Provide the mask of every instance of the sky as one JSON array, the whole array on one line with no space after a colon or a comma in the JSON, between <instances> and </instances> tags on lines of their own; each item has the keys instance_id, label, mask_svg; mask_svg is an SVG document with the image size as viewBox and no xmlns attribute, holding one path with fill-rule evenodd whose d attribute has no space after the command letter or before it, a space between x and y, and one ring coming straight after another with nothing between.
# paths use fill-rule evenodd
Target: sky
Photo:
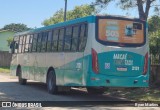
<instances>
[{"instance_id":1,"label":"sky","mask_svg":"<svg viewBox=\"0 0 160 110\"><path fill-rule=\"evenodd\" d=\"M2 28L6 25L12 23L21 23L26 24L28 27L33 28L37 27L42 27L41 23L46 19L51 17L56 11L62 8L64 8L64 0L1 0L0 11L0 28ZM129 15L133 17L138 17L138 14L136 9L130 10L128 11L124 11L119 8L117 8L116 4L112 3L108 5L108 7L101 12L102 13L104 13L116 15L126 15L127 12L131 13ZM96 0L68 0L68 10L72 10L75 6L77 6L85 4L89 4Z\"/></svg>"}]
</instances>

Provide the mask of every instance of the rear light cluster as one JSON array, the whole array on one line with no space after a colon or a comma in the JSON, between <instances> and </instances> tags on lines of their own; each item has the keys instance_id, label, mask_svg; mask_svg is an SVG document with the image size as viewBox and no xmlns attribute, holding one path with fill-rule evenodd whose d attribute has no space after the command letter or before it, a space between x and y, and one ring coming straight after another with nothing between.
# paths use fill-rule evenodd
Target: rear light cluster
<instances>
[{"instance_id":1,"label":"rear light cluster","mask_svg":"<svg viewBox=\"0 0 160 110\"><path fill-rule=\"evenodd\" d=\"M145 56L144 63L143 75L146 75L148 70L148 51Z\"/></svg>"},{"instance_id":2,"label":"rear light cluster","mask_svg":"<svg viewBox=\"0 0 160 110\"><path fill-rule=\"evenodd\" d=\"M98 73L99 72L98 63L98 58L97 53L92 47L92 68L95 73Z\"/></svg>"}]
</instances>

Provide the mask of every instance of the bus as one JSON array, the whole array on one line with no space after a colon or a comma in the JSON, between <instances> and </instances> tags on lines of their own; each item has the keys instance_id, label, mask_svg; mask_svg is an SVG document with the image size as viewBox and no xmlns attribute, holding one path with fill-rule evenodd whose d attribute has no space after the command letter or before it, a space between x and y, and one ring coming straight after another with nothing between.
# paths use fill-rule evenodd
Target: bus
<instances>
[{"instance_id":1,"label":"bus","mask_svg":"<svg viewBox=\"0 0 160 110\"><path fill-rule=\"evenodd\" d=\"M46 84L49 93L54 94L60 91L69 91L71 87L85 87L89 93L102 94L105 92L106 88L115 87L148 87L149 79L149 46L147 34L147 22L143 20L135 18L130 18L118 16L93 16L89 16L68 21L60 23L15 34L13 41L10 46L12 54L11 69L11 75L18 76L18 80L20 84L25 85L28 80L33 80L41 82Z\"/></svg>"}]
</instances>

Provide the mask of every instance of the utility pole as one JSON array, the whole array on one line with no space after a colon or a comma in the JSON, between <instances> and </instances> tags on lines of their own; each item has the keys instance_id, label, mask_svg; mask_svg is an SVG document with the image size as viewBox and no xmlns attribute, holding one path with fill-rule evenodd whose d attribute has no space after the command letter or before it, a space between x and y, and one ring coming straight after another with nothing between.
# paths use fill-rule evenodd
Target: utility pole
<instances>
[{"instance_id":1,"label":"utility pole","mask_svg":"<svg viewBox=\"0 0 160 110\"><path fill-rule=\"evenodd\" d=\"M64 17L64 21L66 21L67 9L67 0L65 0L65 6Z\"/></svg>"}]
</instances>

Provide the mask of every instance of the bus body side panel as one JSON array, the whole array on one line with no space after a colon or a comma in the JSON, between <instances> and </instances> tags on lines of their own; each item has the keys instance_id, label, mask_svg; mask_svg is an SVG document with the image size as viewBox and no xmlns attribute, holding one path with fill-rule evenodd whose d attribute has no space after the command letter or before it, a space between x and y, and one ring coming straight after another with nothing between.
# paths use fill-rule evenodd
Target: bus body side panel
<instances>
[{"instance_id":1,"label":"bus body side panel","mask_svg":"<svg viewBox=\"0 0 160 110\"><path fill-rule=\"evenodd\" d=\"M18 64L21 66L22 78L27 79L29 79L29 76L27 62L27 55L23 53L19 54L18 55Z\"/></svg>"},{"instance_id":2,"label":"bus body side panel","mask_svg":"<svg viewBox=\"0 0 160 110\"><path fill-rule=\"evenodd\" d=\"M16 72L18 63L18 53L17 55L18 50L16 49L13 51L16 53L12 54L12 56L10 66L10 75L12 76L16 76ZM18 43L19 37L15 37L14 35L14 40L17 44Z\"/></svg>"},{"instance_id":3,"label":"bus body side panel","mask_svg":"<svg viewBox=\"0 0 160 110\"><path fill-rule=\"evenodd\" d=\"M48 69L51 67L53 67L54 68L57 80L56 80L57 85L63 86L63 85L67 86L70 82L74 86L78 84L80 86L86 85L86 81L87 77L86 78L88 71L88 64L89 60L88 53L90 53L90 48L91 46L85 46L89 49L85 50L85 52L79 52L74 54L76 54L74 58L70 57L72 58L68 61L68 56L69 54L62 52L30 52L26 52L15 54L14 53L12 57L11 70L11 74L17 75L16 74L16 70L18 65L20 65L22 70L22 78L34 80L46 83L46 78ZM49 30L53 28L62 27L67 25L71 25L76 23L87 22L92 23L95 21L95 17L94 16L90 16L88 17L82 18L71 21L65 22L67 23L62 23L51 26L45 27L42 28L29 31L16 34L14 35L17 36L25 35L29 34L34 33L40 33L38 32ZM90 45L91 43L92 42L88 41L87 45ZM73 78L77 78L78 75L79 79L75 79ZM78 69L81 67L81 70ZM67 76L66 78L63 76ZM90 38L92 36L91 34ZM72 68L73 66L74 68L74 69ZM85 70L85 74L84 72Z\"/></svg>"},{"instance_id":4,"label":"bus body side panel","mask_svg":"<svg viewBox=\"0 0 160 110\"><path fill-rule=\"evenodd\" d=\"M53 67L58 78L58 79L62 79L61 80L57 80L57 84L59 85L63 85L63 78L64 68L61 67L63 64L64 66L64 59L57 54L49 53L29 53L26 61L28 61L27 65L26 63L25 65L22 61L20 64L22 65L23 77L24 78L28 79L42 82L46 83L46 80L47 72L49 68L49 67ZM26 77L26 73L27 75L29 72L29 77ZM61 68L59 68L60 66Z\"/></svg>"},{"instance_id":5,"label":"bus body side panel","mask_svg":"<svg viewBox=\"0 0 160 110\"><path fill-rule=\"evenodd\" d=\"M12 54L12 58L10 68L11 73L10 71L11 76L16 76L16 71L18 63L18 54Z\"/></svg>"},{"instance_id":6,"label":"bus body side panel","mask_svg":"<svg viewBox=\"0 0 160 110\"><path fill-rule=\"evenodd\" d=\"M87 43L84 53L83 65L84 63L83 70L84 74L83 75L83 86L88 86L88 79L90 76L90 72L89 72L91 68L90 68L92 64L91 63L91 56L90 58L91 54L92 40L95 35L95 23L89 23L88 26L88 34Z\"/></svg>"},{"instance_id":7,"label":"bus body side panel","mask_svg":"<svg viewBox=\"0 0 160 110\"><path fill-rule=\"evenodd\" d=\"M12 75L16 76L16 72L18 65L20 65L22 73L22 78L27 79L29 79L30 73L29 72L28 61L28 57L27 59L28 55L26 54L14 54L12 55L11 68L10 66L11 71L11 75Z\"/></svg>"},{"instance_id":8,"label":"bus body side panel","mask_svg":"<svg viewBox=\"0 0 160 110\"><path fill-rule=\"evenodd\" d=\"M64 74L63 76L64 72L64 66L63 68L64 62L64 57L65 59L64 54L65 53L58 54L60 53L55 53L49 52L44 54L46 54L46 65L44 65L45 69L46 69L45 72L44 76L42 77L44 77L43 82L46 83L47 76L47 72L50 67L52 67L54 69L57 80L56 79L56 84L59 85L63 85L64 83Z\"/></svg>"},{"instance_id":9,"label":"bus body side panel","mask_svg":"<svg viewBox=\"0 0 160 110\"><path fill-rule=\"evenodd\" d=\"M64 72L65 70L64 75L64 85L67 86L82 86L82 82L83 70L83 52L73 52L75 53L66 52L65 55L65 65L63 65L65 69Z\"/></svg>"},{"instance_id":10,"label":"bus body side panel","mask_svg":"<svg viewBox=\"0 0 160 110\"><path fill-rule=\"evenodd\" d=\"M75 52L70 53L66 52L65 55L65 64L62 66L65 67L64 74L64 86L86 86L87 78L88 75L89 61L90 60L88 55L92 52L90 52L91 48L91 42L90 42L92 38L91 36L95 35L94 34L93 30L92 32L92 28L94 24L95 23L88 23L88 34L87 34L88 36L86 46L84 52Z\"/></svg>"}]
</instances>

